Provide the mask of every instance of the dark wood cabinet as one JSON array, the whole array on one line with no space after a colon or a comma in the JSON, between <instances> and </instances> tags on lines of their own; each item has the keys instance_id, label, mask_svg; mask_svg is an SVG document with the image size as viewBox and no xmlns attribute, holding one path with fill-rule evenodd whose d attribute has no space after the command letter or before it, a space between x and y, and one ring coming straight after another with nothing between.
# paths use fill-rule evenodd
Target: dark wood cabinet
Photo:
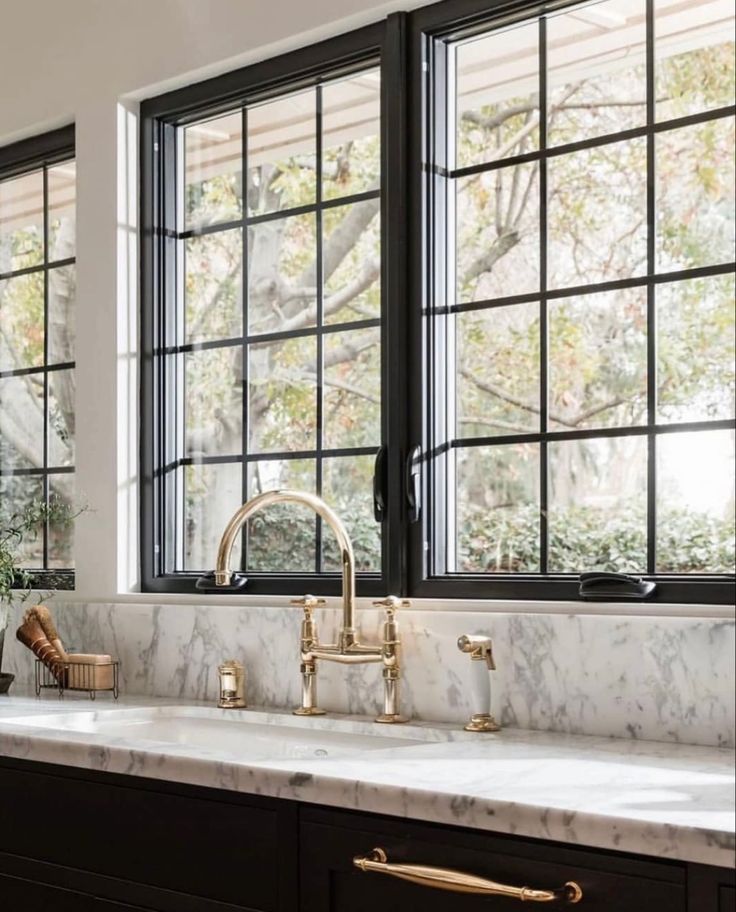
<instances>
[{"instance_id":1,"label":"dark wood cabinet","mask_svg":"<svg viewBox=\"0 0 736 912\"><path fill-rule=\"evenodd\" d=\"M583 890L580 912L735 912L733 871L523 838L313 806L217 790L0 758L0 910L11 912L70 912L144 910L151 912L329 912L396 912L422 908L423 912L465 912L512 909L521 904L509 899L456 893L400 880L385 873L360 871L352 861L380 846L390 862L452 869L512 886L551 890L575 880Z\"/></svg>"}]
</instances>

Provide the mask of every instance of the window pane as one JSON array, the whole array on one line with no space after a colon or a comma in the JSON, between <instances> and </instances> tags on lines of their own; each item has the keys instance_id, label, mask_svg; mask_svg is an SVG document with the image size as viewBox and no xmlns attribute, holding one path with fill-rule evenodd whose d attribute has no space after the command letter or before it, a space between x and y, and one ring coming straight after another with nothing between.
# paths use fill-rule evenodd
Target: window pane
<instances>
[{"instance_id":1,"label":"window pane","mask_svg":"<svg viewBox=\"0 0 736 912\"><path fill-rule=\"evenodd\" d=\"M644 0L608 0L583 6L549 18L547 24L548 82L548 140L550 145L557 145L642 126L646 119L646 21Z\"/></svg>"},{"instance_id":2,"label":"window pane","mask_svg":"<svg viewBox=\"0 0 736 912\"><path fill-rule=\"evenodd\" d=\"M15 370L43 365L44 351L44 278L42 272L34 273L0 281L0 371Z\"/></svg>"},{"instance_id":3,"label":"window pane","mask_svg":"<svg viewBox=\"0 0 736 912\"><path fill-rule=\"evenodd\" d=\"M0 469L19 468L42 468L44 456L44 437L43 400L44 390L43 373L0 378Z\"/></svg>"},{"instance_id":4,"label":"window pane","mask_svg":"<svg viewBox=\"0 0 736 912\"><path fill-rule=\"evenodd\" d=\"M186 267L184 296L185 306L186 342L192 342L238 337L242 331L242 234L240 228L188 239L185 243Z\"/></svg>"},{"instance_id":5,"label":"window pane","mask_svg":"<svg viewBox=\"0 0 736 912\"><path fill-rule=\"evenodd\" d=\"M315 325L317 288L316 265L317 242L316 233L316 219L314 214L271 220L248 227L248 334L300 329Z\"/></svg>"},{"instance_id":6,"label":"window pane","mask_svg":"<svg viewBox=\"0 0 736 912\"><path fill-rule=\"evenodd\" d=\"M645 572L647 562L647 442L645 436L549 442L549 571L575 573L596 570L616 572Z\"/></svg>"},{"instance_id":7,"label":"window pane","mask_svg":"<svg viewBox=\"0 0 736 912\"><path fill-rule=\"evenodd\" d=\"M186 228L199 227L239 219L242 215L242 117L239 110L222 116L188 126L183 130L185 167L184 190L184 224Z\"/></svg>"},{"instance_id":8,"label":"window pane","mask_svg":"<svg viewBox=\"0 0 736 912\"><path fill-rule=\"evenodd\" d=\"M247 570L261 572L314 572L316 565L316 519L313 511L300 505L284 504L274 504L256 514L248 523L248 554ZM275 489L293 489L315 493L315 461L296 459L294 460L258 461L250 463L248 467L248 498Z\"/></svg>"},{"instance_id":9,"label":"window pane","mask_svg":"<svg viewBox=\"0 0 736 912\"><path fill-rule=\"evenodd\" d=\"M539 129L538 23L534 21L461 44L456 48L456 168L500 159L538 149Z\"/></svg>"},{"instance_id":10,"label":"window pane","mask_svg":"<svg viewBox=\"0 0 736 912\"><path fill-rule=\"evenodd\" d=\"M186 438L185 445L186 455L196 457L222 455L239 455L242 450L242 348L238 345L189 353L185 355L185 391Z\"/></svg>"},{"instance_id":11,"label":"window pane","mask_svg":"<svg viewBox=\"0 0 736 912\"><path fill-rule=\"evenodd\" d=\"M457 373L456 434L459 438L534 431L539 429L540 356L539 351L539 303L533 302L474 312L464 312L456 315Z\"/></svg>"},{"instance_id":12,"label":"window pane","mask_svg":"<svg viewBox=\"0 0 736 912\"><path fill-rule=\"evenodd\" d=\"M549 350L550 428L570 429L627 425L647 422L647 293L643 288L625 290L549 301Z\"/></svg>"},{"instance_id":13,"label":"window pane","mask_svg":"<svg viewBox=\"0 0 736 912\"><path fill-rule=\"evenodd\" d=\"M74 161L67 161L48 169L47 175L48 185L48 204L49 258L50 262L75 257L76 223L76 165Z\"/></svg>"},{"instance_id":14,"label":"window pane","mask_svg":"<svg viewBox=\"0 0 736 912\"><path fill-rule=\"evenodd\" d=\"M366 201L349 206L329 208L323 211L323 226L324 322L330 324L359 320L379 318L381 311L381 295L380 276L381 268L380 199Z\"/></svg>"},{"instance_id":15,"label":"window pane","mask_svg":"<svg viewBox=\"0 0 736 912\"><path fill-rule=\"evenodd\" d=\"M72 370L50 371L48 377L49 398L48 407L48 426L49 464L56 467L73 465L75 460L75 444L74 439L75 429L74 414L75 392L75 372Z\"/></svg>"},{"instance_id":16,"label":"window pane","mask_svg":"<svg viewBox=\"0 0 736 912\"><path fill-rule=\"evenodd\" d=\"M43 264L44 255L44 226L43 175L40 170L16 178L0 181L0 274Z\"/></svg>"},{"instance_id":17,"label":"window pane","mask_svg":"<svg viewBox=\"0 0 736 912\"><path fill-rule=\"evenodd\" d=\"M539 444L518 444L510 446L478 447L456 450L456 561L454 570L458 572L533 572L539 570Z\"/></svg>"},{"instance_id":18,"label":"window pane","mask_svg":"<svg viewBox=\"0 0 736 912\"><path fill-rule=\"evenodd\" d=\"M646 209L646 140L641 138L554 157L549 161L548 252L550 287L555 288L628 278L646 273L647 214Z\"/></svg>"},{"instance_id":19,"label":"window pane","mask_svg":"<svg viewBox=\"0 0 736 912\"><path fill-rule=\"evenodd\" d=\"M238 463L186 465L185 469L184 520L181 531L184 535L184 569L200 571L214 568L219 543L227 523L242 500L242 466ZM233 548L232 566L237 567L239 542Z\"/></svg>"},{"instance_id":20,"label":"window pane","mask_svg":"<svg viewBox=\"0 0 736 912\"><path fill-rule=\"evenodd\" d=\"M657 500L657 568L659 572L696 573L735 573L734 543L734 431L709 431L696 433L662 435L657 442L658 477Z\"/></svg>"},{"instance_id":21,"label":"window pane","mask_svg":"<svg viewBox=\"0 0 736 912\"><path fill-rule=\"evenodd\" d=\"M316 99L315 90L311 89L248 108L248 183L247 196L249 213L256 215L315 203L316 187Z\"/></svg>"},{"instance_id":22,"label":"window pane","mask_svg":"<svg viewBox=\"0 0 736 912\"><path fill-rule=\"evenodd\" d=\"M372 490L375 456L362 456L324 459L322 491L323 497L343 520L353 543L356 561L356 570L369 571L379 571L381 562L381 526L374 519ZM323 553L322 557L323 571L339 571L342 565L337 544L332 532L324 522L322 528Z\"/></svg>"},{"instance_id":23,"label":"window pane","mask_svg":"<svg viewBox=\"0 0 736 912\"><path fill-rule=\"evenodd\" d=\"M380 328L341 333L331 333L325 337L324 368L323 422L324 426L323 446L327 449L378 445L381 437L380 429L381 407L380 397L381 371Z\"/></svg>"},{"instance_id":24,"label":"window pane","mask_svg":"<svg viewBox=\"0 0 736 912\"><path fill-rule=\"evenodd\" d=\"M459 303L507 297L513 295L539 291L539 201L538 164L522 164L469 177L457 182L457 236L456 240L457 272L457 296Z\"/></svg>"},{"instance_id":25,"label":"window pane","mask_svg":"<svg viewBox=\"0 0 736 912\"><path fill-rule=\"evenodd\" d=\"M0 527L10 527L14 518L23 513L27 508L43 503L44 495L42 478L33 476L0 476ZM43 567L43 540L42 529L36 535L28 533L15 548L15 552L18 556L18 567L26 569L34 568L39 569Z\"/></svg>"},{"instance_id":26,"label":"window pane","mask_svg":"<svg viewBox=\"0 0 736 912\"><path fill-rule=\"evenodd\" d=\"M259 453L285 451L310 450L316 448L317 350L315 337L311 336L251 345L249 349L249 400L248 411L249 433L249 453Z\"/></svg>"},{"instance_id":27,"label":"window pane","mask_svg":"<svg viewBox=\"0 0 736 912\"><path fill-rule=\"evenodd\" d=\"M324 86L322 90L323 172L323 195L326 200L378 188L380 173L380 70L376 68Z\"/></svg>"},{"instance_id":28,"label":"window pane","mask_svg":"<svg viewBox=\"0 0 736 912\"><path fill-rule=\"evenodd\" d=\"M74 558L74 548L75 528L73 523L63 524L50 523L48 533L48 569L73 569L75 565ZM53 474L48 476L50 498L57 498L68 504L75 504L75 483L73 474Z\"/></svg>"},{"instance_id":29,"label":"window pane","mask_svg":"<svg viewBox=\"0 0 736 912\"><path fill-rule=\"evenodd\" d=\"M75 313L76 291L76 265L65 266L48 270L48 363L53 364L71 362L75 357Z\"/></svg>"},{"instance_id":30,"label":"window pane","mask_svg":"<svg viewBox=\"0 0 736 912\"><path fill-rule=\"evenodd\" d=\"M695 5L674 3L669 0L655 0L656 21L655 26L657 119L661 121L734 104L734 10L731 0L713 0Z\"/></svg>"},{"instance_id":31,"label":"window pane","mask_svg":"<svg viewBox=\"0 0 736 912\"><path fill-rule=\"evenodd\" d=\"M658 413L660 420L679 422L732 418L735 414L734 397L735 326L734 275L725 275L660 285L656 287L658 340L657 351Z\"/></svg>"},{"instance_id":32,"label":"window pane","mask_svg":"<svg viewBox=\"0 0 736 912\"><path fill-rule=\"evenodd\" d=\"M725 118L662 133L656 135L657 206L657 265L660 272L725 263L734 261L734 118Z\"/></svg>"}]
</instances>

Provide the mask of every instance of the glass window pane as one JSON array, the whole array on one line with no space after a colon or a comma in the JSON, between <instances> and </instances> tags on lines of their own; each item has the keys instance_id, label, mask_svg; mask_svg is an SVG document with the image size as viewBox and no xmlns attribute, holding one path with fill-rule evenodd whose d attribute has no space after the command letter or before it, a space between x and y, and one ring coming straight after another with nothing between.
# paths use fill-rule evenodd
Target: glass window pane
<instances>
[{"instance_id":1,"label":"glass window pane","mask_svg":"<svg viewBox=\"0 0 736 912\"><path fill-rule=\"evenodd\" d=\"M247 113L248 131L248 144L247 148L248 176L247 198L249 211L252 215L282 210L314 203L316 194L316 94L313 88L249 108Z\"/></svg>"},{"instance_id":2,"label":"glass window pane","mask_svg":"<svg viewBox=\"0 0 736 912\"><path fill-rule=\"evenodd\" d=\"M380 70L375 68L324 86L322 91L323 171L323 195L326 200L379 188L380 172Z\"/></svg>"},{"instance_id":3,"label":"glass window pane","mask_svg":"<svg viewBox=\"0 0 736 912\"><path fill-rule=\"evenodd\" d=\"M712 0L696 4L682 4L668 0L655 0L655 36L657 119L661 121L734 104L735 71L734 64L734 8L731 0Z\"/></svg>"},{"instance_id":4,"label":"glass window pane","mask_svg":"<svg viewBox=\"0 0 736 912\"><path fill-rule=\"evenodd\" d=\"M549 287L556 288L583 285L632 277L646 273L647 212L646 207L646 140L640 138L553 157L549 162L548 239Z\"/></svg>"},{"instance_id":5,"label":"glass window pane","mask_svg":"<svg viewBox=\"0 0 736 912\"><path fill-rule=\"evenodd\" d=\"M194 124L183 129L184 137L184 228L194 228L239 219L242 215L242 116L240 110L216 118Z\"/></svg>"},{"instance_id":6,"label":"glass window pane","mask_svg":"<svg viewBox=\"0 0 736 912\"><path fill-rule=\"evenodd\" d=\"M42 478L33 476L0 476L0 527L10 527L14 518L20 515L28 508L43 503L44 495ZM16 547L19 567L25 569L39 569L43 567L43 538L42 529L36 534L28 533Z\"/></svg>"},{"instance_id":7,"label":"glass window pane","mask_svg":"<svg viewBox=\"0 0 736 912\"><path fill-rule=\"evenodd\" d=\"M551 16L547 22L548 87L548 141L550 145L562 144L642 126L646 120L646 17L644 0L608 0L577 7L570 11Z\"/></svg>"},{"instance_id":8,"label":"glass window pane","mask_svg":"<svg viewBox=\"0 0 736 912\"><path fill-rule=\"evenodd\" d=\"M198 464L184 466L184 521L180 531L184 536L184 569L200 571L214 569L218 546L224 530L236 508L242 501L242 466L238 463L222 464ZM237 540L233 549L232 562L233 567L237 566L239 560Z\"/></svg>"},{"instance_id":9,"label":"glass window pane","mask_svg":"<svg viewBox=\"0 0 736 912\"><path fill-rule=\"evenodd\" d=\"M0 280L0 371L15 370L43 365L44 353L44 279L42 271L15 277L11 279Z\"/></svg>"},{"instance_id":10,"label":"glass window pane","mask_svg":"<svg viewBox=\"0 0 736 912\"><path fill-rule=\"evenodd\" d=\"M314 573L316 568L316 517L312 510L300 505L284 504L274 504L256 514L248 523L247 570L255 572ZM248 497L277 489L291 489L315 493L315 461L302 459L251 462L248 466Z\"/></svg>"},{"instance_id":11,"label":"glass window pane","mask_svg":"<svg viewBox=\"0 0 736 912\"><path fill-rule=\"evenodd\" d=\"M315 325L317 288L316 267L316 219L314 213L282 219L274 219L248 227L248 334L301 329Z\"/></svg>"},{"instance_id":12,"label":"glass window pane","mask_svg":"<svg viewBox=\"0 0 736 912\"><path fill-rule=\"evenodd\" d=\"M325 324L331 324L359 320L379 318L381 313L381 245L380 200L376 199L347 206L326 209L323 213L323 258L324 292L323 311Z\"/></svg>"},{"instance_id":13,"label":"glass window pane","mask_svg":"<svg viewBox=\"0 0 736 912\"><path fill-rule=\"evenodd\" d=\"M658 413L660 420L680 422L733 418L735 411L735 334L734 275L723 275L660 285L656 287L658 340L657 351Z\"/></svg>"},{"instance_id":14,"label":"glass window pane","mask_svg":"<svg viewBox=\"0 0 736 912\"><path fill-rule=\"evenodd\" d=\"M49 168L47 173L48 189L48 204L49 262L75 257L76 249L76 165L74 161L68 161Z\"/></svg>"},{"instance_id":15,"label":"glass window pane","mask_svg":"<svg viewBox=\"0 0 736 912\"><path fill-rule=\"evenodd\" d=\"M457 182L457 206L456 269L457 298L459 302L471 302L539 291L539 188L537 164L521 164L468 177Z\"/></svg>"},{"instance_id":16,"label":"glass window pane","mask_svg":"<svg viewBox=\"0 0 736 912\"><path fill-rule=\"evenodd\" d=\"M534 21L460 44L456 49L456 168L500 159L538 149L539 129L538 23Z\"/></svg>"},{"instance_id":17,"label":"glass window pane","mask_svg":"<svg viewBox=\"0 0 736 912\"><path fill-rule=\"evenodd\" d=\"M75 565L74 558L74 549L75 527L73 522L61 524L50 522L48 533L48 569L73 569ZM70 473L48 475L50 499L58 499L68 504L75 504L75 482L74 475Z\"/></svg>"},{"instance_id":18,"label":"glass window pane","mask_svg":"<svg viewBox=\"0 0 736 912\"><path fill-rule=\"evenodd\" d=\"M734 545L736 530L734 523L734 432L725 430L661 435L657 442L658 485L657 490L657 572L690 573L735 573Z\"/></svg>"},{"instance_id":19,"label":"glass window pane","mask_svg":"<svg viewBox=\"0 0 736 912\"><path fill-rule=\"evenodd\" d=\"M380 441L381 397L381 361L380 328L340 333L331 333L326 336L324 342L323 446L327 449L378 445Z\"/></svg>"},{"instance_id":20,"label":"glass window pane","mask_svg":"<svg viewBox=\"0 0 736 912\"><path fill-rule=\"evenodd\" d=\"M381 525L374 520L372 489L375 456L364 456L329 458L324 460L323 469L322 496L343 519L352 541L356 560L356 571L379 571L381 564ZM340 571L341 561L337 543L331 530L323 522L322 529L323 552L322 557L323 571Z\"/></svg>"},{"instance_id":21,"label":"glass window pane","mask_svg":"<svg viewBox=\"0 0 736 912\"><path fill-rule=\"evenodd\" d=\"M647 422L647 293L645 288L631 289L549 301L549 382L550 398L549 419L551 429L571 429L631 425Z\"/></svg>"},{"instance_id":22,"label":"glass window pane","mask_svg":"<svg viewBox=\"0 0 736 912\"><path fill-rule=\"evenodd\" d=\"M238 345L192 352L185 354L185 448L187 456L196 457L222 455L239 455L242 451L242 347Z\"/></svg>"},{"instance_id":23,"label":"glass window pane","mask_svg":"<svg viewBox=\"0 0 736 912\"><path fill-rule=\"evenodd\" d=\"M64 266L48 270L48 364L66 363L75 360L75 313L76 291L76 265Z\"/></svg>"},{"instance_id":24,"label":"glass window pane","mask_svg":"<svg viewBox=\"0 0 736 912\"><path fill-rule=\"evenodd\" d=\"M234 229L188 239L185 243L186 262L184 295L185 309L186 342L194 342L238 337L242 331L242 229Z\"/></svg>"},{"instance_id":25,"label":"glass window pane","mask_svg":"<svg viewBox=\"0 0 736 912\"><path fill-rule=\"evenodd\" d=\"M49 465L57 467L75 465L75 418L74 414L75 396L75 370L49 371L48 378L49 397L48 406L48 425Z\"/></svg>"},{"instance_id":26,"label":"glass window pane","mask_svg":"<svg viewBox=\"0 0 736 912\"><path fill-rule=\"evenodd\" d=\"M655 137L657 186L657 269L664 272L687 268L733 262L735 237L734 226L734 118L724 118L661 133Z\"/></svg>"},{"instance_id":27,"label":"glass window pane","mask_svg":"<svg viewBox=\"0 0 736 912\"><path fill-rule=\"evenodd\" d=\"M43 171L37 171L0 182L0 274L43 264L44 256L44 222Z\"/></svg>"},{"instance_id":28,"label":"glass window pane","mask_svg":"<svg viewBox=\"0 0 736 912\"><path fill-rule=\"evenodd\" d=\"M539 429L540 400L539 303L534 302L473 312L464 312L456 315L457 371L456 434L459 438L535 431Z\"/></svg>"},{"instance_id":29,"label":"glass window pane","mask_svg":"<svg viewBox=\"0 0 736 912\"><path fill-rule=\"evenodd\" d=\"M548 443L549 459L549 572L577 573L595 570L618 572L645 572L647 563L647 441L645 437L628 437L552 442Z\"/></svg>"},{"instance_id":30,"label":"glass window pane","mask_svg":"<svg viewBox=\"0 0 736 912\"><path fill-rule=\"evenodd\" d=\"M518 444L508 446L476 447L456 450L456 555L454 571L483 573L539 571L539 475L539 444Z\"/></svg>"},{"instance_id":31,"label":"glass window pane","mask_svg":"<svg viewBox=\"0 0 736 912\"><path fill-rule=\"evenodd\" d=\"M25 468L42 468L44 456L44 427L43 408L44 386L43 373L0 378L0 469Z\"/></svg>"},{"instance_id":32,"label":"glass window pane","mask_svg":"<svg viewBox=\"0 0 736 912\"><path fill-rule=\"evenodd\" d=\"M284 451L312 450L316 447L317 357L316 337L310 336L250 345L249 350L249 402L248 407L249 453L260 453Z\"/></svg>"}]
</instances>

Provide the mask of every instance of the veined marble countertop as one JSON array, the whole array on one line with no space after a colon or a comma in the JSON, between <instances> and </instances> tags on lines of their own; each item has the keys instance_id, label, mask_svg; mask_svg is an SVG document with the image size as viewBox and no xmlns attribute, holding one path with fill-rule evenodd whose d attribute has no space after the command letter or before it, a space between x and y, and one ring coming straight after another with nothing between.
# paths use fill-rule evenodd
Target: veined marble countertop
<instances>
[{"instance_id":1,"label":"veined marble countertop","mask_svg":"<svg viewBox=\"0 0 736 912\"><path fill-rule=\"evenodd\" d=\"M473 735L449 726L428 723L378 727L364 718L341 716L299 720L287 713L263 710L215 711L201 703L128 697L117 702L67 695L63 701L52 695L40 698L15 696L0 697L0 756L58 764L275 797L574 844L722 866L735 865L734 752L728 749L507 729L492 735ZM246 760L228 749L142 739L133 725L126 736L33 727L33 717L59 713L103 714L173 706L181 716L222 716L232 721L276 723L293 728L334 731L413 740L415 744L357 752L347 756Z\"/></svg>"}]
</instances>

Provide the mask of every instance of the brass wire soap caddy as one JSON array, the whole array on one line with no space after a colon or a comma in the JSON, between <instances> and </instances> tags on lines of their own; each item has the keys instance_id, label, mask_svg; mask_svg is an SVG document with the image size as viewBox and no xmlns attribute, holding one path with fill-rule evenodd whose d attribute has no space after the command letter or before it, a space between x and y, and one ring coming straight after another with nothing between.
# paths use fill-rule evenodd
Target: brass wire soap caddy
<instances>
[{"instance_id":1,"label":"brass wire soap caddy","mask_svg":"<svg viewBox=\"0 0 736 912\"><path fill-rule=\"evenodd\" d=\"M66 691L87 692L91 701L95 699L98 692L111 692L116 701L119 695L119 660L113 660L97 663L65 661L55 675L41 660L37 659L35 663L35 692L38 697L44 689L55 689L61 699Z\"/></svg>"}]
</instances>

